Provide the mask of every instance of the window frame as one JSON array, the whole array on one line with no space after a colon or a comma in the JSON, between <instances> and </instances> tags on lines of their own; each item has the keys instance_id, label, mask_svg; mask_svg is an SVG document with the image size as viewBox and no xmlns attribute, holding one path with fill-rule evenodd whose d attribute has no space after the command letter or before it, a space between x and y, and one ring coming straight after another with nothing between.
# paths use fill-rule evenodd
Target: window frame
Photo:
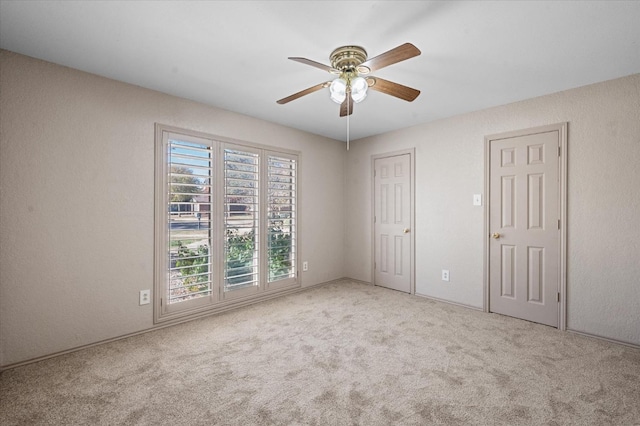
<instances>
[{"instance_id":1,"label":"window frame","mask_svg":"<svg viewBox=\"0 0 640 426\"><path fill-rule=\"evenodd\" d=\"M191 130L155 123L155 153L154 258L154 324L177 320L183 320L220 311L295 291L301 287L301 283L300 212L301 207L300 186L301 155L298 151L233 139ZM211 233L209 237L209 254L211 258L211 272L212 290L210 295L170 304L167 299L169 280L169 258L167 250L169 246L169 194L168 187L169 177L168 142L172 138L182 141L211 146L212 181L211 186L213 193L210 200L211 218ZM258 184L259 226L258 285L242 289L225 292L224 285L224 230L224 212L225 206L224 183L224 151L225 147L259 154ZM296 213L295 228L294 277L270 282L268 271L269 265L267 241L268 235L268 170L269 156L275 156L295 160L295 207Z\"/></svg>"},{"instance_id":2,"label":"window frame","mask_svg":"<svg viewBox=\"0 0 640 426\"><path fill-rule=\"evenodd\" d=\"M156 172L156 200L160 201L156 205L156 233L155 237L156 253L156 263L159 263L156 278L164 279L164 285L161 294L156 287L155 294L160 295L167 291L167 274L170 269L170 263L165 250L170 241L169 230L165 225L170 221L165 207L169 204L167 187L170 185L168 179L170 166L167 153L169 139L174 135L182 141L202 145L212 145L209 139L194 135L169 131L161 131L161 141L162 147L156 147L156 153L160 158L160 177ZM210 272L211 276L212 289L210 295L182 302L178 305L164 303L164 299L160 302L165 314L170 315L186 310L199 310L205 305L209 305L218 302L218 293L216 289L217 275L214 268L214 272ZM213 235L209 247L212 267L213 269L219 248L211 243L216 240L217 235L216 224L211 220L211 231ZM218 200L212 195L211 200L211 212L217 211ZM219 155L212 146L211 152L211 161L214 165ZM216 189L215 170L211 187ZM157 180L162 178L162 182Z\"/></svg>"}]
</instances>

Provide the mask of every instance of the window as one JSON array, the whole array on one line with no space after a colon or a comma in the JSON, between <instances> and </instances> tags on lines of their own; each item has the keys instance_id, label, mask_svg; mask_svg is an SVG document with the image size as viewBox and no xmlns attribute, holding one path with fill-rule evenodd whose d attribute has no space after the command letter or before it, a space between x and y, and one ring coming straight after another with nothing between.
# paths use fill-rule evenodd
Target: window
<instances>
[{"instance_id":1,"label":"window","mask_svg":"<svg viewBox=\"0 0 640 426\"><path fill-rule=\"evenodd\" d=\"M268 212L267 248L268 252L268 285L272 286L279 285L285 285L296 278L296 231L297 169L296 171L297 161L295 157L278 154L268 156L268 200L267 204Z\"/></svg>"},{"instance_id":2,"label":"window","mask_svg":"<svg viewBox=\"0 0 640 426\"><path fill-rule=\"evenodd\" d=\"M260 189L260 154L258 150L254 151L243 150L226 147L224 151L224 285L225 295L235 291L239 295L257 292L260 284L260 228L260 218L261 208L259 199Z\"/></svg>"},{"instance_id":3,"label":"window","mask_svg":"<svg viewBox=\"0 0 640 426\"><path fill-rule=\"evenodd\" d=\"M156 125L156 185L155 318L157 322L216 309L266 296L276 292L299 287L298 272L298 187L299 159L297 153L248 143L241 143L198 133Z\"/></svg>"},{"instance_id":4,"label":"window","mask_svg":"<svg viewBox=\"0 0 640 426\"><path fill-rule=\"evenodd\" d=\"M168 216L167 225L168 241L167 250L169 258L169 270L167 303L171 304L199 298L211 296L213 286L210 249L212 236L211 217L211 194L213 169L211 148L207 145L193 143L175 138L168 138L167 148L168 170L169 178L166 187L168 198L167 202Z\"/></svg>"}]
</instances>

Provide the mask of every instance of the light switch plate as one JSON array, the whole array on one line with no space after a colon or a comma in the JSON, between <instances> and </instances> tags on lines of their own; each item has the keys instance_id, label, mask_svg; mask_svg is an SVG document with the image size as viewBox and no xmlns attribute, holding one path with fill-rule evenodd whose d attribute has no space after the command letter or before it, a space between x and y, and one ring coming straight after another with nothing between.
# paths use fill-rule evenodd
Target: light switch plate
<instances>
[{"instance_id":1,"label":"light switch plate","mask_svg":"<svg viewBox=\"0 0 640 426\"><path fill-rule=\"evenodd\" d=\"M482 194L474 194L473 197L473 205L476 206L482 206Z\"/></svg>"}]
</instances>

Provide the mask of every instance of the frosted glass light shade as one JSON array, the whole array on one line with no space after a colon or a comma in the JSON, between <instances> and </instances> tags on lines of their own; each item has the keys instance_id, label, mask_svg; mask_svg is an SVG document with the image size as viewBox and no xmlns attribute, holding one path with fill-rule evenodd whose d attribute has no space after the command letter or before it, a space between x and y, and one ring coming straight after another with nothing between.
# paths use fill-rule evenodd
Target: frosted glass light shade
<instances>
[{"instance_id":1,"label":"frosted glass light shade","mask_svg":"<svg viewBox=\"0 0 640 426\"><path fill-rule=\"evenodd\" d=\"M357 77L351 80L351 96L354 102L354 103L358 103L365 99L367 94L368 84L364 78L360 77Z\"/></svg>"},{"instance_id":2,"label":"frosted glass light shade","mask_svg":"<svg viewBox=\"0 0 640 426\"><path fill-rule=\"evenodd\" d=\"M329 88L330 90L330 97L335 103L342 104L346 97L347 82L341 78L336 78L338 79L333 80Z\"/></svg>"}]
</instances>

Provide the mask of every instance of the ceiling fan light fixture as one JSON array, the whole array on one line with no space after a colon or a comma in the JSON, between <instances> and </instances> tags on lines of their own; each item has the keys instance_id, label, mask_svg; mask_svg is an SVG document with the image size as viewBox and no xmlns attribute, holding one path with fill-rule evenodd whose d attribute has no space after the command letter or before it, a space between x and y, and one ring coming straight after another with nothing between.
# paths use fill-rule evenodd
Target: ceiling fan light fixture
<instances>
[{"instance_id":1,"label":"ceiling fan light fixture","mask_svg":"<svg viewBox=\"0 0 640 426\"><path fill-rule=\"evenodd\" d=\"M362 77L356 77L351 80L351 95L354 103L358 103L362 101L366 98L367 94L368 84L366 80Z\"/></svg>"},{"instance_id":2,"label":"ceiling fan light fixture","mask_svg":"<svg viewBox=\"0 0 640 426\"><path fill-rule=\"evenodd\" d=\"M342 104L346 97L347 86L347 82L341 78L337 78L332 81L329 87L331 100L338 104Z\"/></svg>"},{"instance_id":3,"label":"ceiling fan light fixture","mask_svg":"<svg viewBox=\"0 0 640 426\"><path fill-rule=\"evenodd\" d=\"M303 57L289 57L289 59L326 71L336 76L330 80L293 94L276 102L282 105L301 97L329 87L330 97L333 102L340 104L340 117L350 116L353 111L353 104L361 102L367 97L368 88L410 102L416 99L420 91L403 85L371 76L370 73L417 56L421 54L420 50L411 43L405 43L368 60L367 51L359 46L348 45L337 48L330 55L331 67Z\"/></svg>"}]
</instances>

